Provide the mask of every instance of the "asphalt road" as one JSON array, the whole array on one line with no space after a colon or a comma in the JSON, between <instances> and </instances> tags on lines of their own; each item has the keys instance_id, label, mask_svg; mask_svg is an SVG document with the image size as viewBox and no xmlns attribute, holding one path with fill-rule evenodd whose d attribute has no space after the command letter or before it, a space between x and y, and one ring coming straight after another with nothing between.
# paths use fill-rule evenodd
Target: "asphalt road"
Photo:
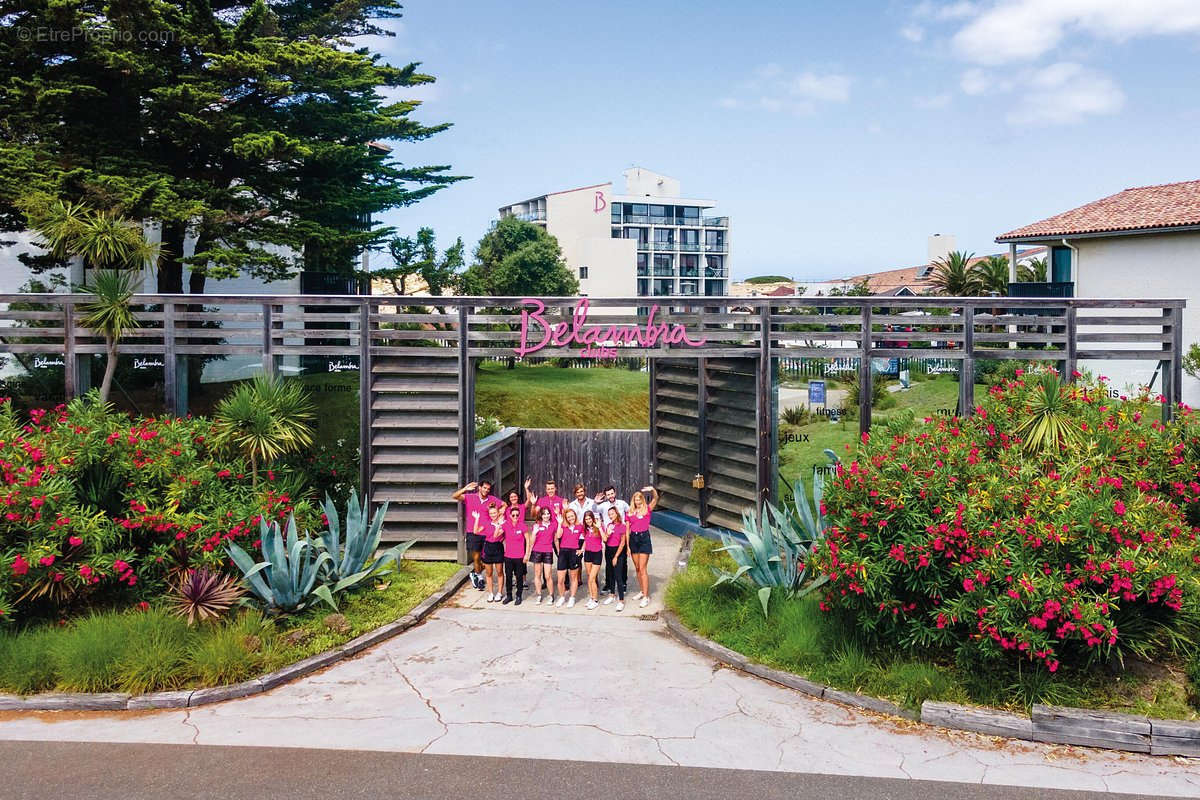
<instances>
[{"instance_id":1,"label":"asphalt road","mask_svg":"<svg viewBox=\"0 0 1200 800\"><path fill-rule=\"evenodd\" d=\"M468 798L543 800L583 797L599 800L776 800L857 800L1018 800L1080 800L1112 796L1132 800L1146 796L848 776L504 758L283 748L9 741L0 743L0 797L9 800L68 798L72 800L157 800L184 796L189 800L285 800L323 800L349 798L402 798L409 800Z\"/></svg>"}]
</instances>

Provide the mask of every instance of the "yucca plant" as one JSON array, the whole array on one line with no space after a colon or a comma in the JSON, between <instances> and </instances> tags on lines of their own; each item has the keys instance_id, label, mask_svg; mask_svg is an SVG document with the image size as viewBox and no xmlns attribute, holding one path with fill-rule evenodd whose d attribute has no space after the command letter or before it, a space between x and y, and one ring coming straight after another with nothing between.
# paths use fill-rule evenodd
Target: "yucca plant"
<instances>
[{"instance_id":1,"label":"yucca plant","mask_svg":"<svg viewBox=\"0 0 1200 800\"><path fill-rule=\"evenodd\" d=\"M140 285L140 276L131 270L117 269L95 270L89 286L78 288L92 294L95 299L81 306L80 325L103 337L105 341L106 362L100 389L100 400L107 402L110 396L111 386L117 364L120 340L131 330L139 325L131 306L131 301Z\"/></svg>"},{"instance_id":2,"label":"yucca plant","mask_svg":"<svg viewBox=\"0 0 1200 800\"><path fill-rule=\"evenodd\" d=\"M173 591L168 597L173 613L181 617L185 617L189 626L198 621L221 618L241 597L243 592L233 577L201 568L187 571L181 575Z\"/></svg>"},{"instance_id":3,"label":"yucca plant","mask_svg":"<svg viewBox=\"0 0 1200 800\"><path fill-rule=\"evenodd\" d=\"M369 516L369 509L365 499L360 503L356 490L352 490L347 505L344 528L332 499L327 495L322 507L327 521L327 529L317 540L322 550L332 556L323 568L322 579L334 585L334 593L353 586L378 573L389 564L397 564L402 555L415 541L410 541L395 546L374 558L380 542L382 526L388 506L386 502L378 508L373 518Z\"/></svg>"},{"instance_id":4,"label":"yucca plant","mask_svg":"<svg viewBox=\"0 0 1200 800\"><path fill-rule=\"evenodd\" d=\"M293 515L289 515L286 530L286 543L278 522L260 522L260 537L265 561L257 563L239 546L232 542L227 543L226 550L242 574L242 581L260 605L270 613L287 613L302 610L320 600L337 610L330 587L318 581L323 567L332 557L316 546L307 535L300 538Z\"/></svg>"},{"instance_id":5,"label":"yucca plant","mask_svg":"<svg viewBox=\"0 0 1200 800\"><path fill-rule=\"evenodd\" d=\"M809 414L808 410L802 406L792 406L783 408L780 415L782 422L789 425L803 425L808 422Z\"/></svg>"},{"instance_id":6,"label":"yucca plant","mask_svg":"<svg viewBox=\"0 0 1200 800\"><path fill-rule=\"evenodd\" d=\"M1047 372L1039 376L1037 388L1028 408L1028 416L1016 427L1015 432L1022 440L1025 451L1031 453L1058 452L1080 439L1076 424L1069 411L1063 385L1056 375Z\"/></svg>"},{"instance_id":7,"label":"yucca plant","mask_svg":"<svg viewBox=\"0 0 1200 800\"><path fill-rule=\"evenodd\" d=\"M314 417L313 407L305 390L300 384L265 375L261 375L236 387L218 403L214 414L222 439L237 449L250 464L252 479L256 484L259 466L308 446L314 441L311 424Z\"/></svg>"}]
</instances>

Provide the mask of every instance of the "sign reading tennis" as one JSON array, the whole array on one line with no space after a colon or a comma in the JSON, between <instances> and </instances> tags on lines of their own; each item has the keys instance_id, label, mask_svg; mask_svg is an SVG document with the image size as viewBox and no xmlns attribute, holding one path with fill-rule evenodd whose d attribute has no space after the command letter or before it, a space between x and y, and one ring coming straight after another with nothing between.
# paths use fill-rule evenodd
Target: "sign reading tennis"
<instances>
[{"instance_id":1,"label":"sign reading tennis","mask_svg":"<svg viewBox=\"0 0 1200 800\"><path fill-rule=\"evenodd\" d=\"M582 347L577 356L587 358L617 358L622 347L652 348L664 345L683 345L689 347L699 347L705 344L706 339L690 340L685 325L659 322L654 321L660 307L656 304L650 307L645 323L635 324L606 324L588 325L589 303L588 298L581 298L569 322L550 322L545 318L546 305L538 299L522 299L520 343L514 350L517 357L523 357L549 346L561 348Z\"/></svg>"}]
</instances>

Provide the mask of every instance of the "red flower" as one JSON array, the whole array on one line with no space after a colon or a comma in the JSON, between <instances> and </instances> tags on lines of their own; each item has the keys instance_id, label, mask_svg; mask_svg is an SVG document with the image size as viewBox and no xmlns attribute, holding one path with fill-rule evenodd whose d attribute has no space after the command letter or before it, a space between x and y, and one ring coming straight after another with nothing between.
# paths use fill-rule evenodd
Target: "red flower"
<instances>
[{"instance_id":1,"label":"red flower","mask_svg":"<svg viewBox=\"0 0 1200 800\"><path fill-rule=\"evenodd\" d=\"M39 559L39 564L43 566L49 566L53 564L55 560L55 556L51 555L49 556L44 556Z\"/></svg>"},{"instance_id":2,"label":"red flower","mask_svg":"<svg viewBox=\"0 0 1200 800\"><path fill-rule=\"evenodd\" d=\"M79 537L73 536L68 539L69 544L73 547L77 547L81 545L84 541Z\"/></svg>"},{"instance_id":3,"label":"red flower","mask_svg":"<svg viewBox=\"0 0 1200 800\"><path fill-rule=\"evenodd\" d=\"M28 573L29 565L22 555L17 555L12 564L13 575L22 576Z\"/></svg>"},{"instance_id":4,"label":"red flower","mask_svg":"<svg viewBox=\"0 0 1200 800\"><path fill-rule=\"evenodd\" d=\"M1116 514L1120 516L1124 516L1126 512L1126 507L1124 503L1119 499L1114 502L1113 509Z\"/></svg>"}]
</instances>

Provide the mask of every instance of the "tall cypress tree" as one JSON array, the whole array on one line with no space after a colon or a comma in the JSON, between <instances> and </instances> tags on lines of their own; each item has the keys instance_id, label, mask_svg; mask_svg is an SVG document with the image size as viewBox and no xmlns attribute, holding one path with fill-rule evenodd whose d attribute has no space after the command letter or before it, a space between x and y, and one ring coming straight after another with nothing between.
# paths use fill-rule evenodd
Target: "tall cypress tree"
<instances>
[{"instance_id":1,"label":"tall cypress tree","mask_svg":"<svg viewBox=\"0 0 1200 800\"><path fill-rule=\"evenodd\" d=\"M445 166L407 167L370 142L413 143L445 129L445 125L424 126L410 118L416 102L385 102L380 90L414 86L434 80L411 64L396 68L364 48L350 49L351 36L385 33L374 21L400 15L396 0L252 3L136 0L120 3L44 0L20 3L5 16L0 35L0 224L9 231L24 227L17 203L30 190L110 208L134 218L162 222L163 246L158 267L160 291L183 291L184 242L189 232L197 238L190 291L202 292L206 275L226 277L244 272L275 279L297 268L350 272L361 249L387 238L391 231L368 229L370 215L415 201L459 179ZM290 259L268 245L285 245L301 255ZM87 35L53 35L76 28Z\"/></svg>"}]
</instances>

